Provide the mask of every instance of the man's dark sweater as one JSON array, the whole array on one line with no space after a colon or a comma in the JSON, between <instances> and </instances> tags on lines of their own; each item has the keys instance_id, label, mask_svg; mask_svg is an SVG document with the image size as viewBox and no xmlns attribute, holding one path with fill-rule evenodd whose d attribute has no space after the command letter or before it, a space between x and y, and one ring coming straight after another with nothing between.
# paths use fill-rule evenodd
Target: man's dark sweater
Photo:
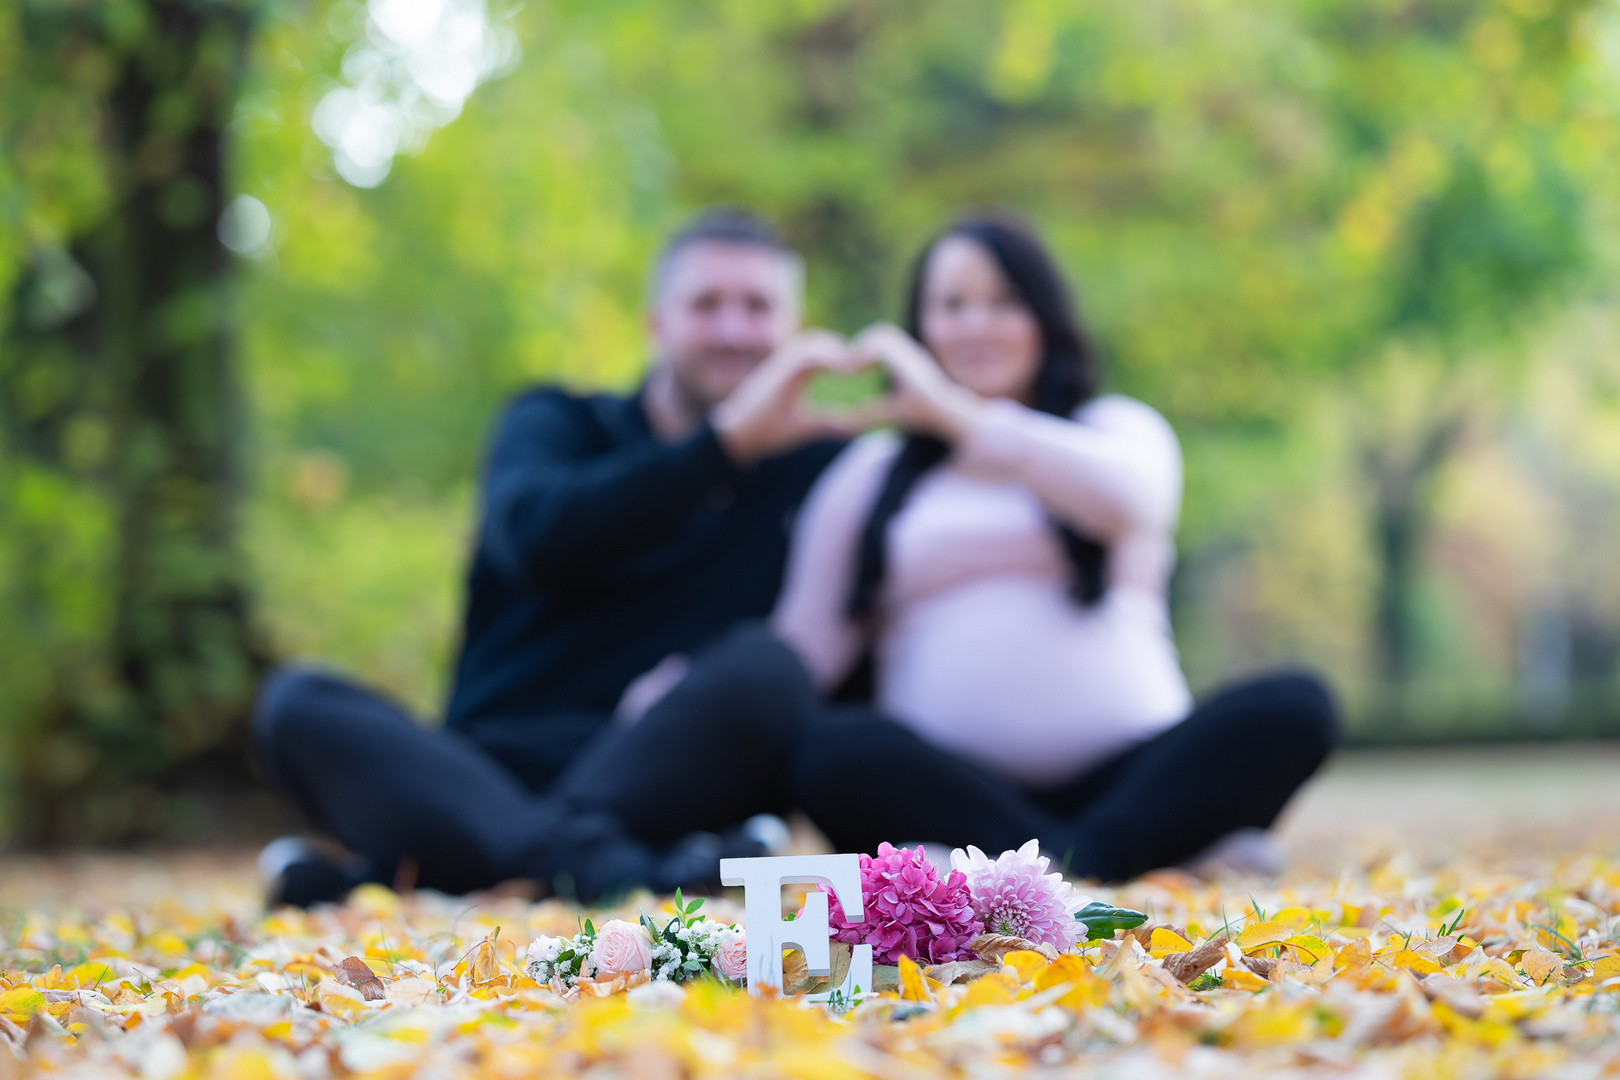
<instances>
[{"instance_id":1,"label":"man's dark sweater","mask_svg":"<svg viewBox=\"0 0 1620 1080\"><path fill-rule=\"evenodd\" d=\"M560 742L578 741L606 721L628 684L672 652L691 653L736 622L768 614L780 586L793 515L819 473L840 448L836 442L817 443L744 469L735 468L707 423L683 442L663 443L649 429L640 395L577 397L553 388L519 395L504 417L490 450L482 525L471 570L464 636L447 722L506 757L500 745L515 738L525 744L554 718ZM547 772L572 751L552 741Z\"/></svg>"}]
</instances>

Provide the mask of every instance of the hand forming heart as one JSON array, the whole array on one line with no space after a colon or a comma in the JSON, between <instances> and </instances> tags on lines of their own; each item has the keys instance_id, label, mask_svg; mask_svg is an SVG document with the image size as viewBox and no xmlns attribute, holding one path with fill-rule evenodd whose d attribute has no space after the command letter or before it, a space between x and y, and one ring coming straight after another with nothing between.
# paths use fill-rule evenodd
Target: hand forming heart
<instances>
[{"instance_id":1,"label":"hand forming heart","mask_svg":"<svg viewBox=\"0 0 1620 1080\"><path fill-rule=\"evenodd\" d=\"M881 364L889 374L891 391L883 402L885 419L909 432L931 435L949 441L960 439L971 429L984 402L977 394L950 379L931 355L911 336L892 323L876 323L858 335L852 347L859 365Z\"/></svg>"},{"instance_id":2,"label":"hand forming heart","mask_svg":"<svg viewBox=\"0 0 1620 1080\"><path fill-rule=\"evenodd\" d=\"M882 423L894 423L905 429L950 440L960 438L970 426L983 399L948 379L931 356L904 331L884 322L865 329L852 344L829 330L809 330L792 338L755 370L713 413L713 425L729 455L740 463L752 462L819 438L847 438ZM890 375L891 391L881 400L853 409L829 412L806 399L809 382L821 372L852 374L877 364Z\"/></svg>"}]
</instances>

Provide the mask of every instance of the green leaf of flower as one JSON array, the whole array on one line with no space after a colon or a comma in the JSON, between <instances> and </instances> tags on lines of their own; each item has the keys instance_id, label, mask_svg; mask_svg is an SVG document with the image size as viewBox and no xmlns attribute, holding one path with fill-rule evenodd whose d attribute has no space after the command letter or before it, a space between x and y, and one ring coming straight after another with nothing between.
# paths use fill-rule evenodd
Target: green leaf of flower
<instances>
[{"instance_id":1,"label":"green leaf of flower","mask_svg":"<svg viewBox=\"0 0 1620 1080\"><path fill-rule=\"evenodd\" d=\"M1131 909L1120 908L1098 901L1087 905L1075 913L1075 919L1087 928L1086 941L1112 938L1117 931L1142 925L1146 920L1146 915L1142 912Z\"/></svg>"}]
</instances>

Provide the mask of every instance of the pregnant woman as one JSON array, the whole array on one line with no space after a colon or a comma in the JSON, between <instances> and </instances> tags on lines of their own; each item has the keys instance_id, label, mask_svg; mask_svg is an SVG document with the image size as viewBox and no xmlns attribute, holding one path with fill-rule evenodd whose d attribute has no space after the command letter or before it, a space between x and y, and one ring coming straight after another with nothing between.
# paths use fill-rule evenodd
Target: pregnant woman
<instances>
[{"instance_id":1,"label":"pregnant woman","mask_svg":"<svg viewBox=\"0 0 1620 1080\"><path fill-rule=\"evenodd\" d=\"M1278 674L1228 688L1195 705L1179 666L1166 608L1182 482L1179 444L1169 424L1148 405L1119 395L1097 396L1097 365L1062 276L1036 237L1019 221L987 215L960 221L934 240L917 261L903 329L885 325L866 330L853 348L888 371L895 432L872 433L851 444L818 481L796 525L788 575L772 628L796 653L824 701L803 720L793 767L794 798L841 851L873 851L880 840L974 844L994 854L1037 836L1043 849L1073 874L1114 881L1215 850L1248 850L1250 870L1272 858L1261 835L1338 737L1334 706L1322 683L1304 674ZM839 688L865 678L870 703L826 704Z\"/></svg>"}]
</instances>

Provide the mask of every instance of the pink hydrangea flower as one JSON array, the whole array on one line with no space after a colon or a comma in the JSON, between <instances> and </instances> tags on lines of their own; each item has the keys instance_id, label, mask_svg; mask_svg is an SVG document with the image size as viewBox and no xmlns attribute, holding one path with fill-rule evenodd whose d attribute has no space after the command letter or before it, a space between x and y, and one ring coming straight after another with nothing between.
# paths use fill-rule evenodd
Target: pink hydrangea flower
<instances>
[{"instance_id":1,"label":"pink hydrangea flower","mask_svg":"<svg viewBox=\"0 0 1620 1080\"><path fill-rule=\"evenodd\" d=\"M876 856L860 855L861 882L866 916L863 922L849 923L835 894L829 895L829 922L833 940L853 945L871 944L875 963L895 964L902 955L930 964L972 958L970 944L983 930L982 924L973 914L966 876L954 870L942 881L938 871L926 858L921 847L901 850L882 842Z\"/></svg>"},{"instance_id":2,"label":"pink hydrangea flower","mask_svg":"<svg viewBox=\"0 0 1620 1080\"><path fill-rule=\"evenodd\" d=\"M1073 916L1089 899L1075 891L1060 873L1046 873L1050 860L1040 855L1038 841L1031 840L1018 850L1005 852L992 862L979 848L955 849L950 856L953 872L966 876L974 915L984 923L986 932L1011 936L1064 949L1075 943L1083 929Z\"/></svg>"}]
</instances>

